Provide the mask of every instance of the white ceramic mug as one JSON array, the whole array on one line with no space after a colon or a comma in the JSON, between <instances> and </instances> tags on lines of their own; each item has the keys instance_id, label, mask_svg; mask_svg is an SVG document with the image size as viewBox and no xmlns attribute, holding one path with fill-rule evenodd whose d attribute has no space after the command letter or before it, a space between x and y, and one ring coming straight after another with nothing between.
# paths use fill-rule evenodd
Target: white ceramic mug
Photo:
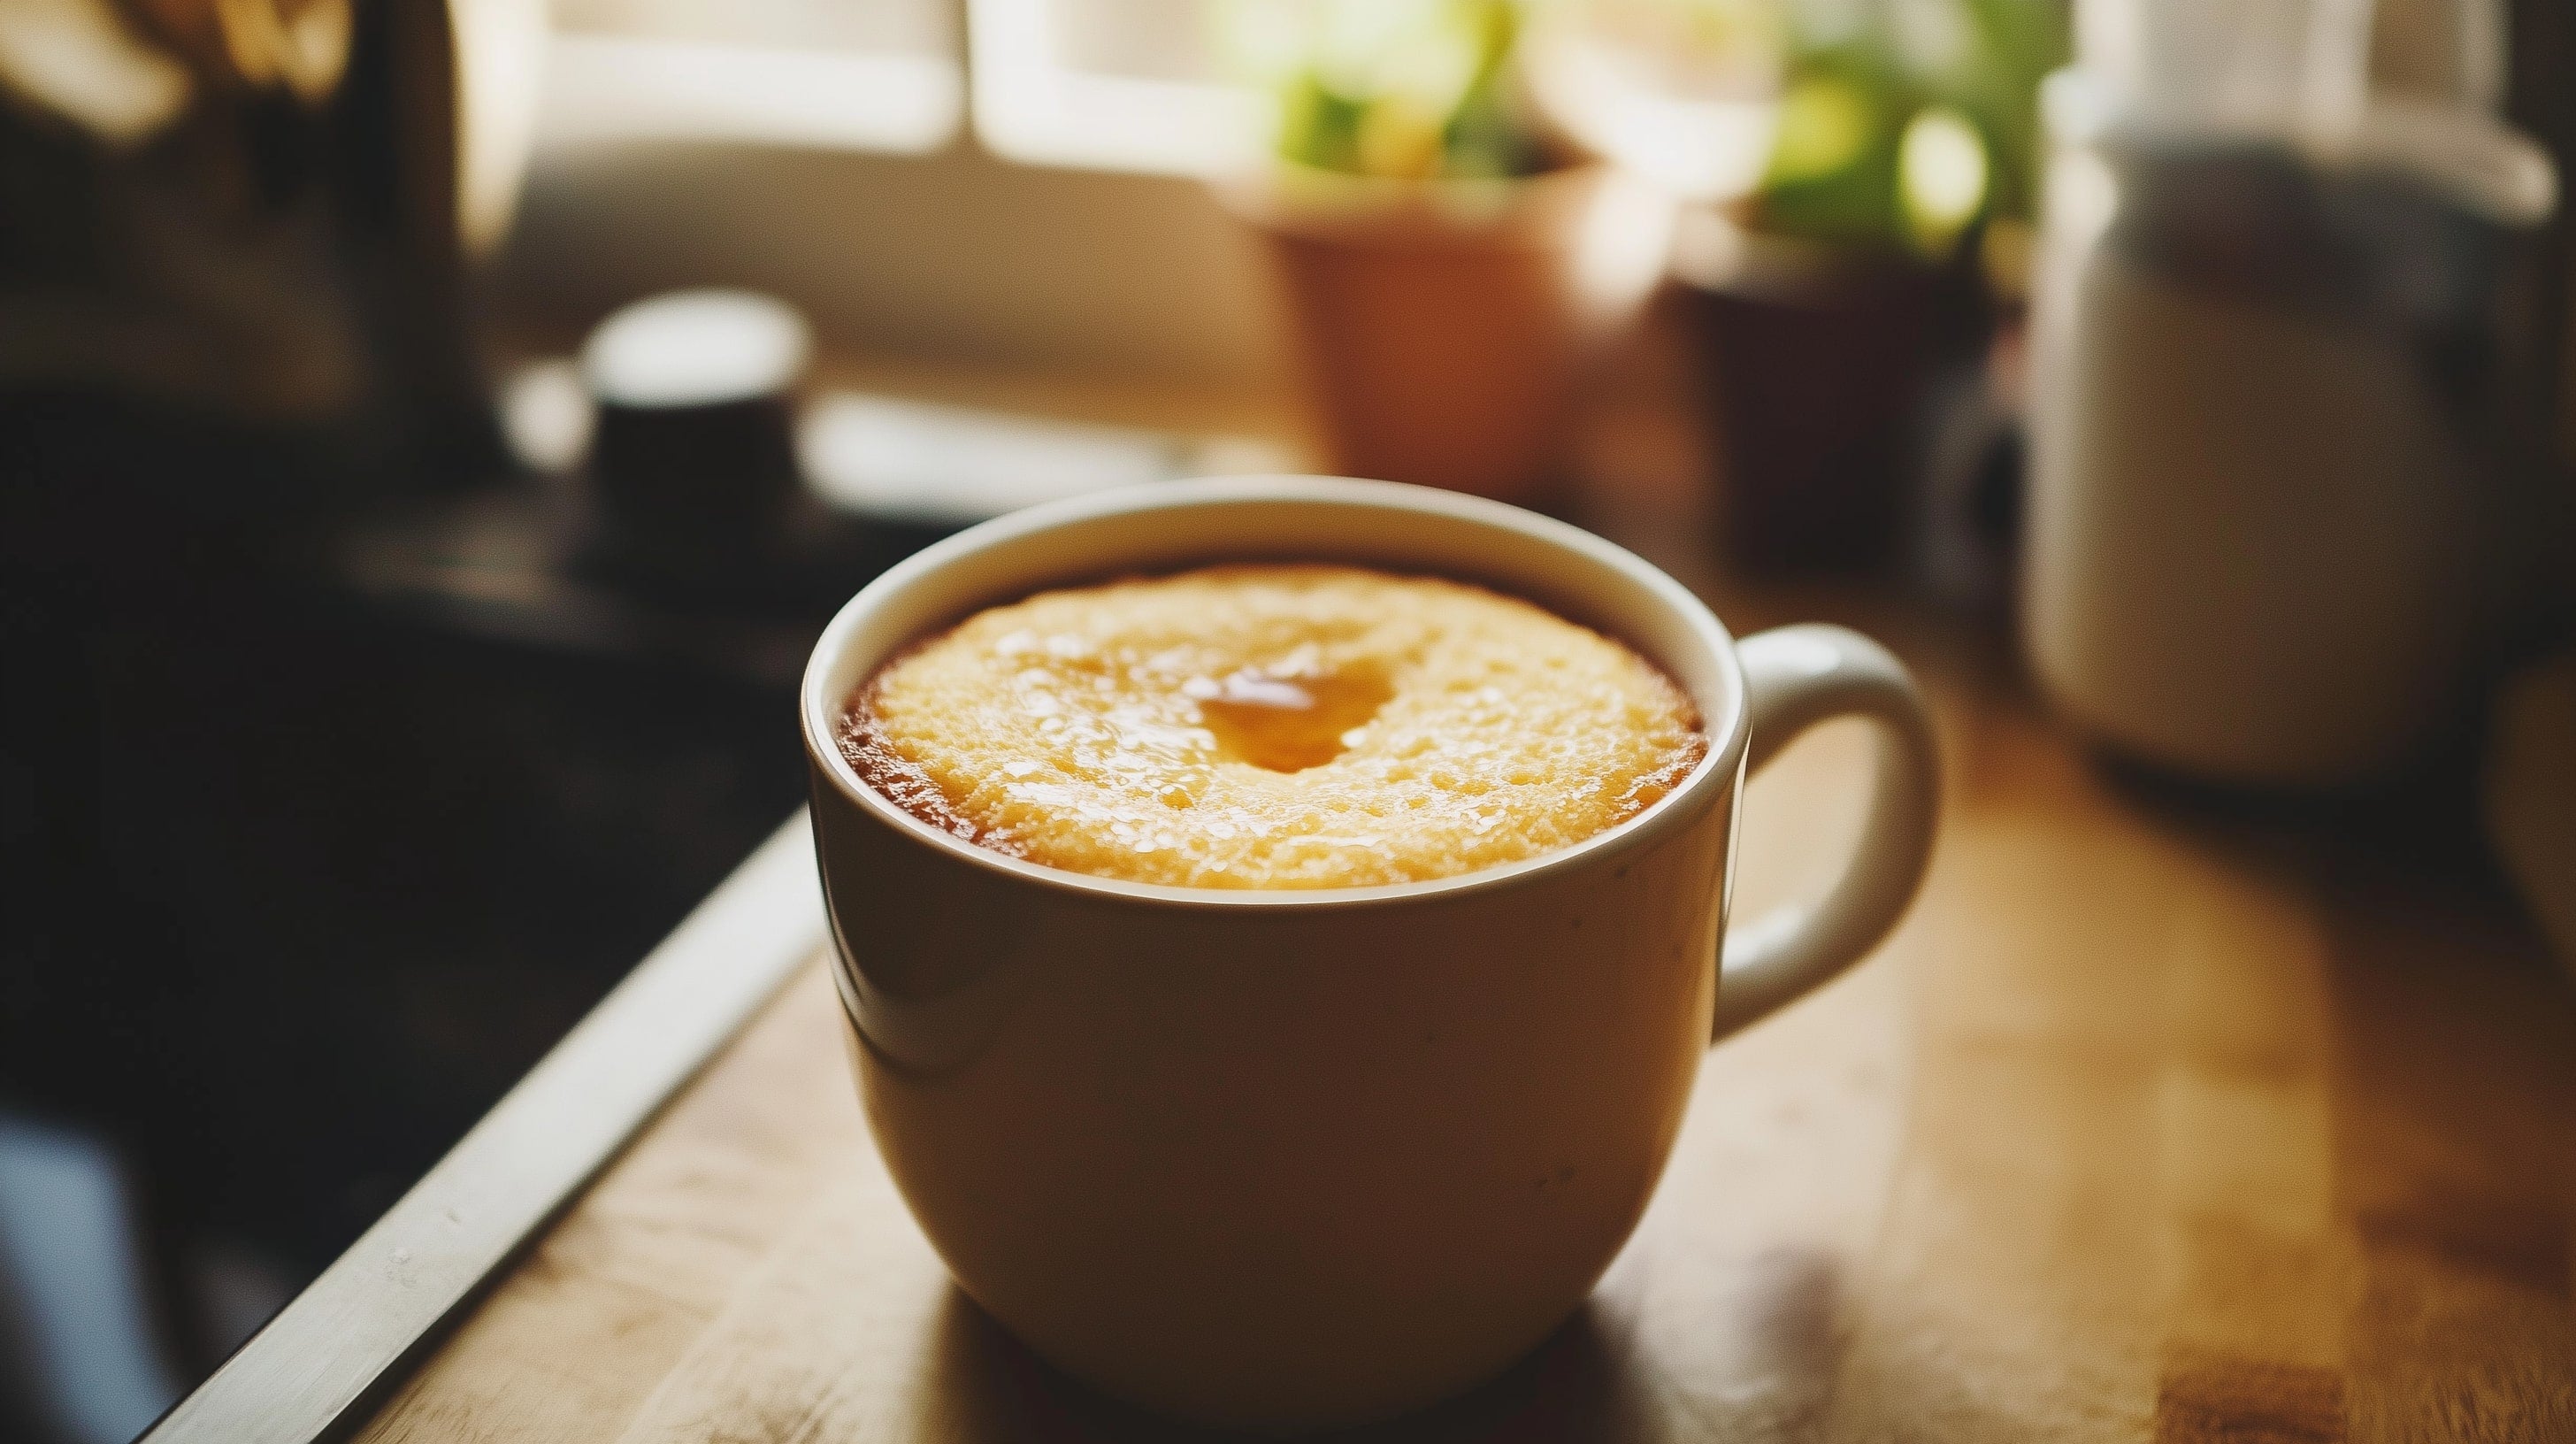
<instances>
[{"instance_id":1,"label":"white ceramic mug","mask_svg":"<svg viewBox=\"0 0 2576 1444\"><path fill-rule=\"evenodd\" d=\"M844 608L817 645L801 698L816 840L863 1099L880 1151L920 1223L966 1292L1062 1369L1149 1408L1204 1421L1287 1429L1394 1415L1473 1385L1536 1344L1580 1303L1636 1225L1675 1138L1704 1047L1829 979L1876 944L1904 910L1927 864L1937 807L1938 762L1923 700L1899 663L1873 642L1837 627L1793 626L1737 643L1685 588L1638 558L1578 529L1496 503L1414 487L1312 478L1259 478L1146 486L1012 514L933 547L887 573ZM1625 640L1664 667L1697 701L1711 746L1684 783L1638 817L1567 848L1512 865L1421 883L1319 891L1228 891L1144 885L1039 866L979 848L921 822L867 786L835 746L851 693L900 647L977 610L1056 584L1255 558L1342 561L1481 581ZM1808 725L1843 715L1869 718L1881 734L1875 800L1853 863L1817 905L1734 930L1718 971L1741 779Z\"/></svg>"}]
</instances>

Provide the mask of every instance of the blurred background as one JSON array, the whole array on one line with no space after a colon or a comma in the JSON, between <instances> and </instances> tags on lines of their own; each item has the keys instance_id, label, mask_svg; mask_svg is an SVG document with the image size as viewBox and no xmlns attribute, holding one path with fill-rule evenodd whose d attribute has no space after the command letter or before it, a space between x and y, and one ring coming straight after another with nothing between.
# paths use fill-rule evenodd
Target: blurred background
<instances>
[{"instance_id":1,"label":"blurred background","mask_svg":"<svg viewBox=\"0 0 2576 1444\"><path fill-rule=\"evenodd\" d=\"M1322 470L1448 486L1554 511L1635 546L1703 591L1836 588L1991 652L2118 765L2295 810L2410 798L2576 952L2576 662L2567 661L2576 504L2575 256L2556 181L2576 153L2576 15L2559 0L513 0L509 0L0 0L0 1439L129 1439L353 1239L802 797L791 694L810 641L839 602L909 550L1012 506L1108 485L1228 472Z\"/></svg>"}]
</instances>

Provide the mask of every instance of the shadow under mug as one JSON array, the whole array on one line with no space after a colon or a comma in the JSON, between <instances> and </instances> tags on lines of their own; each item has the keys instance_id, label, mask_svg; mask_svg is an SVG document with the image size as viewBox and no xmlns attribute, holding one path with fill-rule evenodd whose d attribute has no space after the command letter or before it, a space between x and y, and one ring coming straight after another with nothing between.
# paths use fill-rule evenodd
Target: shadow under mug
<instances>
[{"instance_id":1,"label":"shadow under mug","mask_svg":"<svg viewBox=\"0 0 2576 1444\"><path fill-rule=\"evenodd\" d=\"M1924 701L1900 664L1874 642L1838 627L1791 626L1737 643L1688 590L1637 557L1575 528L1489 501L1388 483L1282 477L1146 485L1020 512L953 537L891 570L842 609L816 647L801 694L816 843L861 1095L879 1150L915 1216L963 1289L1040 1354L1076 1377L1151 1409L1203 1422L1287 1430L1392 1416L1462 1390L1505 1368L1575 1311L1637 1224L1676 1137L1704 1048L1834 976L1880 941L1908 905L1928 862L1937 810L1938 762ZM1256 558L1339 561L1481 582L1624 640L1664 667L1697 702L1711 747L1681 786L1629 822L1532 860L1429 882L1333 890L1233 891L1138 884L1040 866L983 849L917 820L865 784L836 747L836 728L852 692L902 646L983 608L1051 586ZM1852 863L1818 903L1724 931L1742 778L1810 724L1845 715L1878 724L1876 794Z\"/></svg>"}]
</instances>

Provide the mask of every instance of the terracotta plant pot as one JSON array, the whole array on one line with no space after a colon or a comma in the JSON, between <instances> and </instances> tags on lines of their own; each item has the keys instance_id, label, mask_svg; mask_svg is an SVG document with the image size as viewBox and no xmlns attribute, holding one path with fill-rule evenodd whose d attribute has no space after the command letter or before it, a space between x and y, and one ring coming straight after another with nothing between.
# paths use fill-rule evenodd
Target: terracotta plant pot
<instances>
[{"instance_id":1,"label":"terracotta plant pot","mask_svg":"<svg viewBox=\"0 0 2576 1444\"><path fill-rule=\"evenodd\" d=\"M1557 470L1584 365L1635 316L1663 272L1672 227L1672 204L1653 189L1603 166L1582 165L1523 180L1418 182L1352 177L1285 165L1220 190L1230 207L1264 238L1287 302L1336 468L1346 474L1427 484L1523 503L1545 500Z\"/></svg>"}]
</instances>

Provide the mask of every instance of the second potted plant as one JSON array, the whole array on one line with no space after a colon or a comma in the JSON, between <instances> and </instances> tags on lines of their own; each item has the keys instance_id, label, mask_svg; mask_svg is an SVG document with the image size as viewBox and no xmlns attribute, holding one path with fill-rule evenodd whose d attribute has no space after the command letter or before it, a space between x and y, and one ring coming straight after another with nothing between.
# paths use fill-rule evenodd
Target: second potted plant
<instances>
[{"instance_id":1,"label":"second potted plant","mask_svg":"<svg viewBox=\"0 0 2576 1444\"><path fill-rule=\"evenodd\" d=\"M1515 66L1521 12L1510 0L1333 0L1292 10L1268 41L1265 67L1281 103L1274 155L1265 167L1222 188L1230 207L1256 229L1274 260L1336 467L1352 474L1437 485L1531 505L1551 500L1585 362L1635 314L1664 271L1673 209L1664 195L1614 170L1566 155L1529 116Z\"/></svg>"}]
</instances>

